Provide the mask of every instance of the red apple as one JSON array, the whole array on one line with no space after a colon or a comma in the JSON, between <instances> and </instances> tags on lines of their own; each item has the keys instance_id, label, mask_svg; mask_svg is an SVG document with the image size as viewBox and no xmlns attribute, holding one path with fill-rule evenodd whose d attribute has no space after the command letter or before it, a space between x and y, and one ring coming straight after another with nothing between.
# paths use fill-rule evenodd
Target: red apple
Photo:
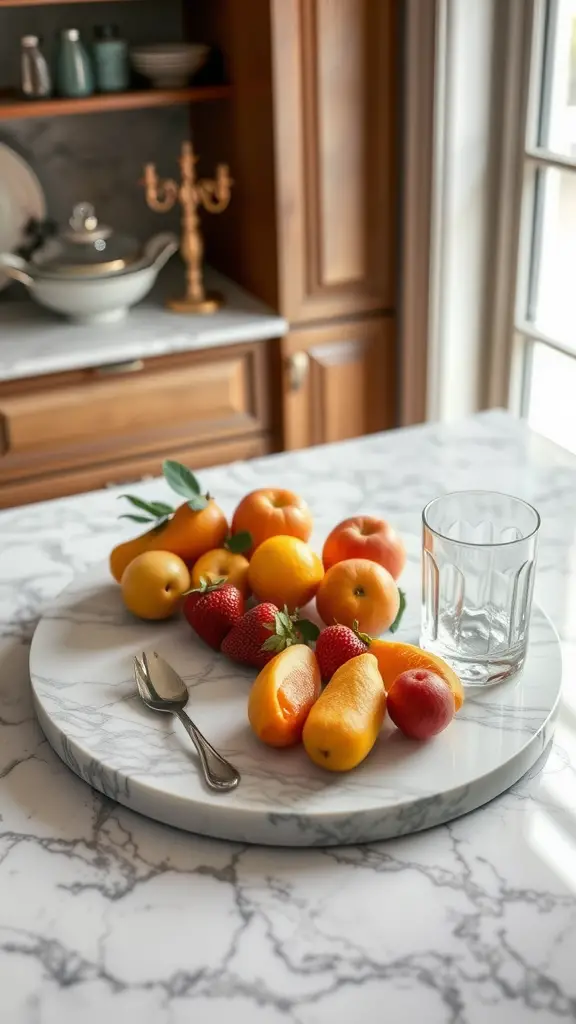
<instances>
[{"instance_id":1,"label":"red apple","mask_svg":"<svg viewBox=\"0 0 576 1024\"><path fill-rule=\"evenodd\" d=\"M413 669L401 673L393 682L388 692L387 709L390 717L396 726L409 738L421 740L428 739L444 730L450 723L455 713L454 695L448 684L437 674L425 669Z\"/></svg>"},{"instance_id":2,"label":"red apple","mask_svg":"<svg viewBox=\"0 0 576 1024\"><path fill-rule=\"evenodd\" d=\"M384 567L396 580L400 576L406 561L405 547L400 537L390 524L379 518L368 516L357 516L342 521L332 530L325 542L322 555L324 567L326 571L336 563L353 558L361 558L373 561Z\"/></svg>"}]
</instances>

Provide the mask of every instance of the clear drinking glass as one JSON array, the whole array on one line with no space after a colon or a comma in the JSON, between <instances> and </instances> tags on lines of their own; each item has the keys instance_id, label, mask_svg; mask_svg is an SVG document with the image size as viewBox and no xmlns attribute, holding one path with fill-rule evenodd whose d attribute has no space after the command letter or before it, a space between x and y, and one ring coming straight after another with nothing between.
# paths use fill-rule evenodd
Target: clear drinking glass
<instances>
[{"instance_id":1,"label":"clear drinking glass","mask_svg":"<svg viewBox=\"0 0 576 1024\"><path fill-rule=\"evenodd\" d=\"M421 646L447 660L466 685L485 685L495 683L520 670L523 664L527 647L540 517L536 510L521 499L492 491L461 491L439 497L430 502L423 511L422 606Z\"/></svg>"}]
</instances>

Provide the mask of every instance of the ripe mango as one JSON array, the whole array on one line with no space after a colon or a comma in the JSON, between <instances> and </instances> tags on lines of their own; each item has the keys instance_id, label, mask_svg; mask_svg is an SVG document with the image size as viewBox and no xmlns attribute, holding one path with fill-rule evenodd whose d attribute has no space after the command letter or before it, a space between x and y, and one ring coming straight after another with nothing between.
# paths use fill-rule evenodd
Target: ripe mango
<instances>
[{"instance_id":1,"label":"ripe mango","mask_svg":"<svg viewBox=\"0 0 576 1024\"><path fill-rule=\"evenodd\" d=\"M191 509L186 502L179 506L173 516L159 527L154 528L135 538L122 543L114 548L110 555L110 571L116 581L120 582L124 571L131 561L141 553L153 550L165 550L177 555L189 564L193 563L203 554L210 549L220 547L223 543L228 531L228 524L224 513L211 498L204 509L196 511Z\"/></svg>"},{"instance_id":2,"label":"ripe mango","mask_svg":"<svg viewBox=\"0 0 576 1024\"><path fill-rule=\"evenodd\" d=\"M321 695L311 709L305 724L302 737L305 750L314 763L331 771L347 771L355 767L368 755L375 743L383 722L386 704L386 693L376 658L371 653L364 653L344 663L335 673Z\"/></svg>"}]
</instances>

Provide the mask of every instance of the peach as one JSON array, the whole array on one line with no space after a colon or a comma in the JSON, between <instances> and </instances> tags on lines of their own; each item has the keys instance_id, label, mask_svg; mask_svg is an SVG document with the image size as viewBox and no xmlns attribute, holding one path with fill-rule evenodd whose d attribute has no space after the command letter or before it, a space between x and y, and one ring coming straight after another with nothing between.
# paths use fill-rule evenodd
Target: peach
<instances>
[{"instance_id":1,"label":"peach","mask_svg":"<svg viewBox=\"0 0 576 1024\"><path fill-rule=\"evenodd\" d=\"M377 563L387 570L396 581L404 569L406 558L405 547L400 537L390 524L384 520L370 516L356 516L344 520L335 527L328 536L324 544L322 556L325 570L337 563L347 559L358 558L368 559Z\"/></svg>"}]
</instances>

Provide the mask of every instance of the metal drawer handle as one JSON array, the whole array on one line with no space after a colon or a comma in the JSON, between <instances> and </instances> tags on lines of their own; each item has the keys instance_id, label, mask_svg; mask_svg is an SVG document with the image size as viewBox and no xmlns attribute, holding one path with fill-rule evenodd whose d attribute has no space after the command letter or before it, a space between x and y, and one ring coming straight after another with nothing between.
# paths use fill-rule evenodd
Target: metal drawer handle
<instances>
[{"instance_id":1,"label":"metal drawer handle","mask_svg":"<svg viewBox=\"0 0 576 1024\"><path fill-rule=\"evenodd\" d=\"M309 368L309 354L303 350L292 354L287 358L288 380L290 390L297 391L301 389L305 381Z\"/></svg>"},{"instance_id":2,"label":"metal drawer handle","mask_svg":"<svg viewBox=\"0 0 576 1024\"><path fill-rule=\"evenodd\" d=\"M139 372L144 368L144 361L141 359L136 359L105 365L95 368L96 374L100 376L109 376L119 374Z\"/></svg>"}]
</instances>

